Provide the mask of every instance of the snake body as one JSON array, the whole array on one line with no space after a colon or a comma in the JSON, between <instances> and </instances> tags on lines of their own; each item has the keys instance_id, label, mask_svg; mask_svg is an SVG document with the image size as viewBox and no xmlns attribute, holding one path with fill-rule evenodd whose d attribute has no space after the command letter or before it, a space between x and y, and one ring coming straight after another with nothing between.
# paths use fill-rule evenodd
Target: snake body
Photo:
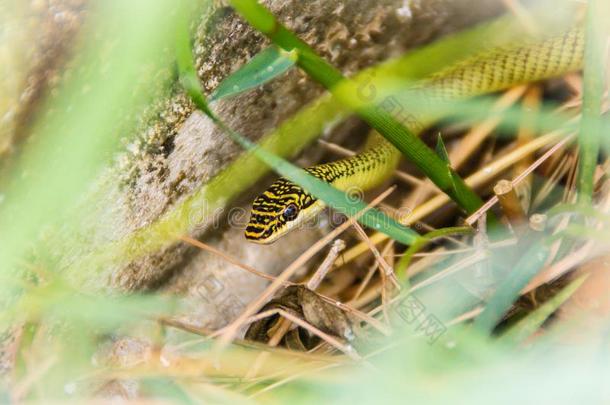
<instances>
[{"instance_id":1,"label":"snake body","mask_svg":"<svg viewBox=\"0 0 610 405\"><path fill-rule=\"evenodd\" d=\"M519 84L551 78L581 69L584 51L584 34L582 28L577 27L563 33L536 41L504 46L483 51L445 68L413 86L415 93L425 90L426 101L443 100L457 100L502 90ZM324 208L324 204L297 185L281 177L254 200L250 220L245 232L246 238L257 243L271 243L317 214ZM364 152L352 157L307 168L308 173L344 191L354 188L365 190L380 184L391 175L399 159L399 152L387 141L377 134ZM435 118L426 118L414 112L418 119L418 125L409 125L412 132L418 132Z\"/></svg>"}]
</instances>

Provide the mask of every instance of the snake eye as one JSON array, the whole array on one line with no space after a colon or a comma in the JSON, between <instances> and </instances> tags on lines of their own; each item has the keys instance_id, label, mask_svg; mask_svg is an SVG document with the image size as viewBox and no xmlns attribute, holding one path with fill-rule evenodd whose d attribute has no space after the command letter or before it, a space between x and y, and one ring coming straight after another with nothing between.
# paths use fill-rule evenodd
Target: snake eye
<instances>
[{"instance_id":1,"label":"snake eye","mask_svg":"<svg viewBox=\"0 0 610 405\"><path fill-rule=\"evenodd\" d=\"M299 211L297 206L293 203L286 207L282 213L283 218L287 221L289 221L294 220L297 216Z\"/></svg>"}]
</instances>

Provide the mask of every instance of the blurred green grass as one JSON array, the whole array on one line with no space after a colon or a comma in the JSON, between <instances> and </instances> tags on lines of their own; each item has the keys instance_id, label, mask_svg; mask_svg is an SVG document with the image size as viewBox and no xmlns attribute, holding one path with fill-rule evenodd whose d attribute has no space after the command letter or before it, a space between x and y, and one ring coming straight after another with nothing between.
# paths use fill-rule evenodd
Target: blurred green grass
<instances>
[{"instance_id":1,"label":"blurred green grass","mask_svg":"<svg viewBox=\"0 0 610 405\"><path fill-rule=\"evenodd\" d=\"M0 266L2 270L4 307L1 325L5 328L17 319L28 324L17 373L20 382L40 365L43 377L34 380L35 390L26 398L36 402L71 399L69 385L100 373L91 360L101 338L128 332L156 317L172 313L172 300L155 294L124 296L84 294L57 274L40 272L39 284L30 279L21 280L15 271L36 247L39 234L58 219L68 218L89 185L120 149L115 121L149 102L152 95L140 92L143 70L173 69L173 34L181 23L179 7L193 7L186 3L113 0L98 4L91 30L82 45L84 50L75 63L79 68L74 78L65 84L59 96L50 100L52 112L35 126L36 140L25 150L10 186L2 193L7 197L0 207ZM608 325L604 326L580 346L561 345L562 328L552 330L549 337L529 348L494 341L472 329L453 328L434 345L414 336L408 328L385 341L377 341L374 347L357 348L367 354L384 346L387 350L370 358L376 368L353 367L341 369L342 377L337 382L332 373L307 375L255 398L275 402L396 402L415 401L425 403L466 402L567 402L574 399L592 401L608 400ZM253 155L244 155L221 176L151 227L131 236L127 243L132 249L103 246L96 265L115 259L129 261L172 241L178 233L189 231L189 204L203 195L222 195L228 178L245 169L260 168ZM309 119L317 115L321 127L326 119L346 116L347 112L327 97L295 118L279 137L266 138L273 144L310 125L309 136L298 143L273 146L270 151L286 156L317 136ZM142 389L152 397L175 403L197 403L201 398L193 386L199 379L213 386L203 375L196 378L176 379L156 370L153 378L142 378ZM476 120L490 115L491 97L443 106L461 119ZM541 132L565 128L570 117L553 112L556 106L548 105L534 116ZM214 403L251 402L239 393L239 381L233 385L218 383L218 390L204 389ZM503 128L516 129L522 119L522 111L516 108L504 114ZM546 308L529 322L538 325L553 312ZM438 291L427 291L420 299L431 307ZM76 261L75 270L86 273L93 262ZM586 228L578 228L578 238L595 238ZM258 383L248 394L275 382L272 378ZM493 313L503 313L509 300L504 300ZM24 294L17 301L9 282ZM460 294L456 293L451 304L459 307ZM498 319L484 323L488 333ZM242 189L237 186L225 195L233 196ZM77 249L54 254L79 254ZM396 81L387 81L389 93ZM223 195L215 206L227 203ZM512 285L507 296L520 289ZM556 301L562 301L567 293L561 292ZM196 352L207 354L209 345ZM51 365L44 369L47 359L52 359ZM526 335L537 329L530 325ZM320 102L325 114L318 114ZM72 397L76 402L85 398Z\"/></svg>"}]
</instances>

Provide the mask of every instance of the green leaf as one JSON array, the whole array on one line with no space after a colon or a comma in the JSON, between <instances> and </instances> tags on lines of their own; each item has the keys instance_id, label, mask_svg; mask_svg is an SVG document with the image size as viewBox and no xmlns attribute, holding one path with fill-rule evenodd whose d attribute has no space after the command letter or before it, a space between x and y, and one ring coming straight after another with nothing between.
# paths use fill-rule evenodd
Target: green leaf
<instances>
[{"instance_id":1,"label":"green leaf","mask_svg":"<svg viewBox=\"0 0 610 405\"><path fill-rule=\"evenodd\" d=\"M472 233L474 230L470 227L448 227L432 231L419 237L405 252L395 268L396 275L400 278L406 276L406 271L412 260L413 256L417 253L428 243L436 239L453 235L466 235Z\"/></svg>"},{"instance_id":2,"label":"green leaf","mask_svg":"<svg viewBox=\"0 0 610 405\"><path fill-rule=\"evenodd\" d=\"M564 204L559 204L549 210L547 214L548 218L552 218L558 215L565 214L579 215L583 217L587 217L599 221L610 223L610 216L600 212L594 207L590 205L582 204L572 204L562 203Z\"/></svg>"},{"instance_id":3,"label":"green leaf","mask_svg":"<svg viewBox=\"0 0 610 405\"><path fill-rule=\"evenodd\" d=\"M176 61L178 66L179 76L179 81L197 107L208 116L213 115L201 90L201 86L195 68L190 40L189 24L187 16L182 16L182 23L178 25L176 32Z\"/></svg>"},{"instance_id":4,"label":"green leaf","mask_svg":"<svg viewBox=\"0 0 610 405\"><path fill-rule=\"evenodd\" d=\"M450 161L449 156L443 141L441 134L439 133L437 137L437 141L435 150L438 156L442 159L448 164L450 165Z\"/></svg>"},{"instance_id":5,"label":"green leaf","mask_svg":"<svg viewBox=\"0 0 610 405\"><path fill-rule=\"evenodd\" d=\"M512 271L501 284L498 289L490 299L482 313L475 320L474 327L480 331L490 335L496 325L502 318L504 314L516 300L519 296L521 291L540 270L548 258L550 251L548 240L543 239L530 244L533 247L529 248L517 263Z\"/></svg>"},{"instance_id":6,"label":"green leaf","mask_svg":"<svg viewBox=\"0 0 610 405\"><path fill-rule=\"evenodd\" d=\"M572 223L563 230L555 235L554 236L558 238L568 236L574 239L589 240L596 240L603 243L607 243L608 239L610 238L610 234L607 230L594 228L589 226L573 223Z\"/></svg>"},{"instance_id":7,"label":"green leaf","mask_svg":"<svg viewBox=\"0 0 610 405\"><path fill-rule=\"evenodd\" d=\"M257 87L283 74L295 65L297 59L297 55L296 51L288 52L281 50L275 46L270 46L258 54L242 67L230 75L221 82L210 97L211 101L227 98Z\"/></svg>"},{"instance_id":8,"label":"green leaf","mask_svg":"<svg viewBox=\"0 0 610 405\"><path fill-rule=\"evenodd\" d=\"M610 12L610 8L605 0L589 0L587 8L585 59L583 74L583 101L581 126L578 139L579 147L578 186L578 202L585 204L591 203L594 190L594 179L598 161L603 127L600 118L603 111L606 69L605 58L607 51L607 36L610 32L605 27L605 11Z\"/></svg>"},{"instance_id":9,"label":"green leaf","mask_svg":"<svg viewBox=\"0 0 610 405\"><path fill-rule=\"evenodd\" d=\"M165 399L177 404L192 404L196 403L182 387L175 381L169 378L155 377L143 378L140 382L143 391L150 396L157 399Z\"/></svg>"},{"instance_id":10,"label":"green leaf","mask_svg":"<svg viewBox=\"0 0 610 405\"><path fill-rule=\"evenodd\" d=\"M546 320L550 316L566 301L576 292L589 275L583 275L565 287L552 298L517 323L501 336L500 341L512 344L517 344L523 341L537 331Z\"/></svg>"}]
</instances>

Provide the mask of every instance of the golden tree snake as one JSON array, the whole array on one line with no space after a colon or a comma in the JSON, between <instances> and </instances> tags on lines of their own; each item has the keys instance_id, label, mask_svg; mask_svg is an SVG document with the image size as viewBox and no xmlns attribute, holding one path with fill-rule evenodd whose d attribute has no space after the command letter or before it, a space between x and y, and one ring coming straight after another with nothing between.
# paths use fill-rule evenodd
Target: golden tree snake
<instances>
[{"instance_id":1,"label":"golden tree snake","mask_svg":"<svg viewBox=\"0 0 610 405\"><path fill-rule=\"evenodd\" d=\"M442 99L455 101L502 90L517 85L564 75L582 68L585 43L583 27L578 27L535 41L490 49L474 55L445 68L425 79L419 84ZM297 185L281 177L254 200L250 220L245 232L246 239L258 243L271 243L316 215L325 207L324 202L317 199ZM329 183L340 190L347 191L353 188L364 190L374 187L387 179L395 169L400 156L396 148L379 134L371 138L362 153L348 158L307 168L306 172ZM415 126L411 130L417 133L424 128Z\"/></svg>"}]
</instances>

